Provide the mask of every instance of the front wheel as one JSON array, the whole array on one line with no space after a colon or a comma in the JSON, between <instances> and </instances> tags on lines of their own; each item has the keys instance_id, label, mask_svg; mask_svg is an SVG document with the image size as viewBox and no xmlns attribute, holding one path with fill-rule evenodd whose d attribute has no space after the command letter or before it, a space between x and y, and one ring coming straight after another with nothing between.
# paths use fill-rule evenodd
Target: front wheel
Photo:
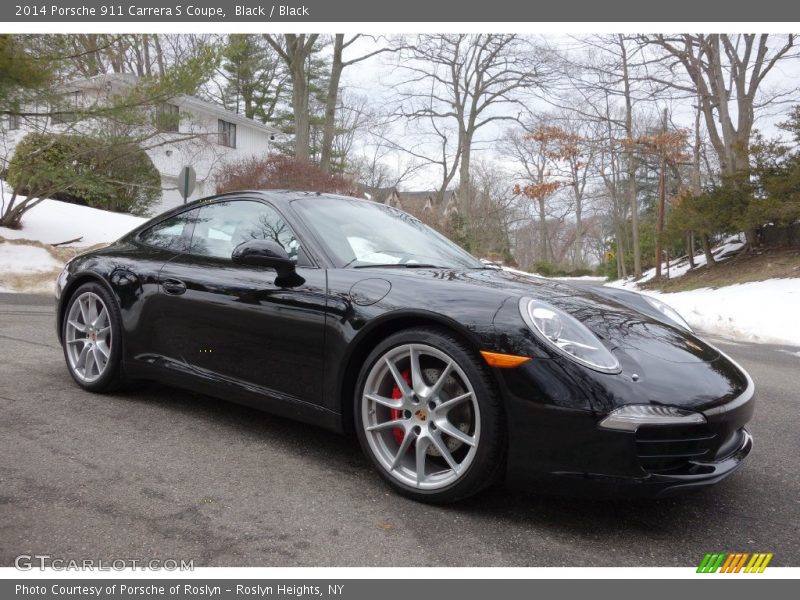
<instances>
[{"instance_id":1,"label":"front wheel","mask_svg":"<svg viewBox=\"0 0 800 600\"><path fill-rule=\"evenodd\" d=\"M391 336L375 348L366 361L360 375L355 410L358 436L363 449L386 481L402 494L418 500L435 503L451 502L474 494L490 484L501 470L505 446L505 428L502 409L493 385L479 359L458 338L437 329L420 328L403 331Z\"/></svg>"}]
</instances>

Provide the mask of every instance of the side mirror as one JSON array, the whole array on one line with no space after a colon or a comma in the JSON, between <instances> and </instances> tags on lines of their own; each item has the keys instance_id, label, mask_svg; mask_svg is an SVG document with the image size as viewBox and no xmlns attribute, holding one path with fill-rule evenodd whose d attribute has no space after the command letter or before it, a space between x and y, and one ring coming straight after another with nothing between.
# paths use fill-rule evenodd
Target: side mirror
<instances>
[{"instance_id":1,"label":"side mirror","mask_svg":"<svg viewBox=\"0 0 800 600\"><path fill-rule=\"evenodd\" d=\"M286 278L295 274L295 263L291 260L283 247L275 241L254 239L243 242L234 248L231 258L234 263L245 265L274 268L280 278Z\"/></svg>"}]
</instances>

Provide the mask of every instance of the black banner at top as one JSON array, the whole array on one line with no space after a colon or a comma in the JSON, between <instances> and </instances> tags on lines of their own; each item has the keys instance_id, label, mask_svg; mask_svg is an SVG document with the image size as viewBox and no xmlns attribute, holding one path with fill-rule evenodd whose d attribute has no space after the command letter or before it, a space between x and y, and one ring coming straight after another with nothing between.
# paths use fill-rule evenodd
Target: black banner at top
<instances>
[{"instance_id":1,"label":"black banner at top","mask_svg":"<svg viewBox=\"0 0 800 600\"><path fill-rule=\"evenodd\" d=\"M447 23L470 22L728 22L754 23L775 22L783 23L800 21L800 3L783 0L671 0L667 2L634 0L573 0L569 2L555 2L547 0L404 0L395 2L382 0L314 0L274 2L266 0L82 0L13 0L0 3L0 20L6 24L68 21L105 22L290 22L297 23L328 22L437 22Z\"/></svg>"}]
</instances>

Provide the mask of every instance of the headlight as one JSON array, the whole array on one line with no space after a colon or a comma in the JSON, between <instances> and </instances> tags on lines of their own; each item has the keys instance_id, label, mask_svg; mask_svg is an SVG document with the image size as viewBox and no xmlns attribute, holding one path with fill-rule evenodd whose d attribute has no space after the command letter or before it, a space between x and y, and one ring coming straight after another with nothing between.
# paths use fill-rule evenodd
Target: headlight
<instances>
[{"instance_id":1,"label":"headlight","mask_svg":"<svg viewBox=\"0 0 800 600\"><path fill-rule=\"evenodd\" d=\"M548 304L531 298L521 298L519 305L520 312L527 325L547 344L555 350L571 359L592 369L608 373L614 373L620 370L619 362L613 355L589 329L571 315Z\"/></svg>"},{"instance_id":2,"label":"headlight","mask_svg":"<svg viewBox=\"0 0 800 600\"><path fill-rule=\"evenodd\" d=\"M706 422L705 417L699 413L671 406L651 405L628 405L617 409L608 414L599 424L600 428L634 432L641 425L651 425L702 424Z\"/></svg>"},{"instance_id":3,"label":"headlight","mask_svg":"<svg viewBox=\"0 0 800 600\"><path fill-rule=\"evenodd\" d=\"M648 303L664 315L671 321L690 332L692 332L691 328L685 320L675 309L663 302L653 297L645 295L645 298Z\"/></svg>"}]
</instances>

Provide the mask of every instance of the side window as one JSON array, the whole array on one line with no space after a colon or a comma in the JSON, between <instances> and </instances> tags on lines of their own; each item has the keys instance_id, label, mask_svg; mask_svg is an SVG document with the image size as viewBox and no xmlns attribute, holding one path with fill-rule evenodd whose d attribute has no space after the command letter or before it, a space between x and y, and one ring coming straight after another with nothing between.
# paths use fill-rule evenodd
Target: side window
<instances>
[{"instance_id":1,"label":"side window","mask_svg":"<svg viewBox=\"0 0 800 600\"><path fill-rule=\"evenodd\" d=\"M147 245L179 252L188 251L194 222L198 213L198 208L176 215L158 223L139 234L139 241Z\"/></svg>"},{"instance_id":2,"label":"side window","mask_svg":"<svg viewBox=\"0 0 800 600\"><path fill-rule=\"evenodd\" d=\"M297 261L299 249L299 242L280 214L273 208L260 202L243 200L207 204L201 208L195 225L190 252L194 254L229 259L235 247L245 241L256 239L273 240L280 244L286 251L290 258Z\"/></svg>"}]
</instances>

